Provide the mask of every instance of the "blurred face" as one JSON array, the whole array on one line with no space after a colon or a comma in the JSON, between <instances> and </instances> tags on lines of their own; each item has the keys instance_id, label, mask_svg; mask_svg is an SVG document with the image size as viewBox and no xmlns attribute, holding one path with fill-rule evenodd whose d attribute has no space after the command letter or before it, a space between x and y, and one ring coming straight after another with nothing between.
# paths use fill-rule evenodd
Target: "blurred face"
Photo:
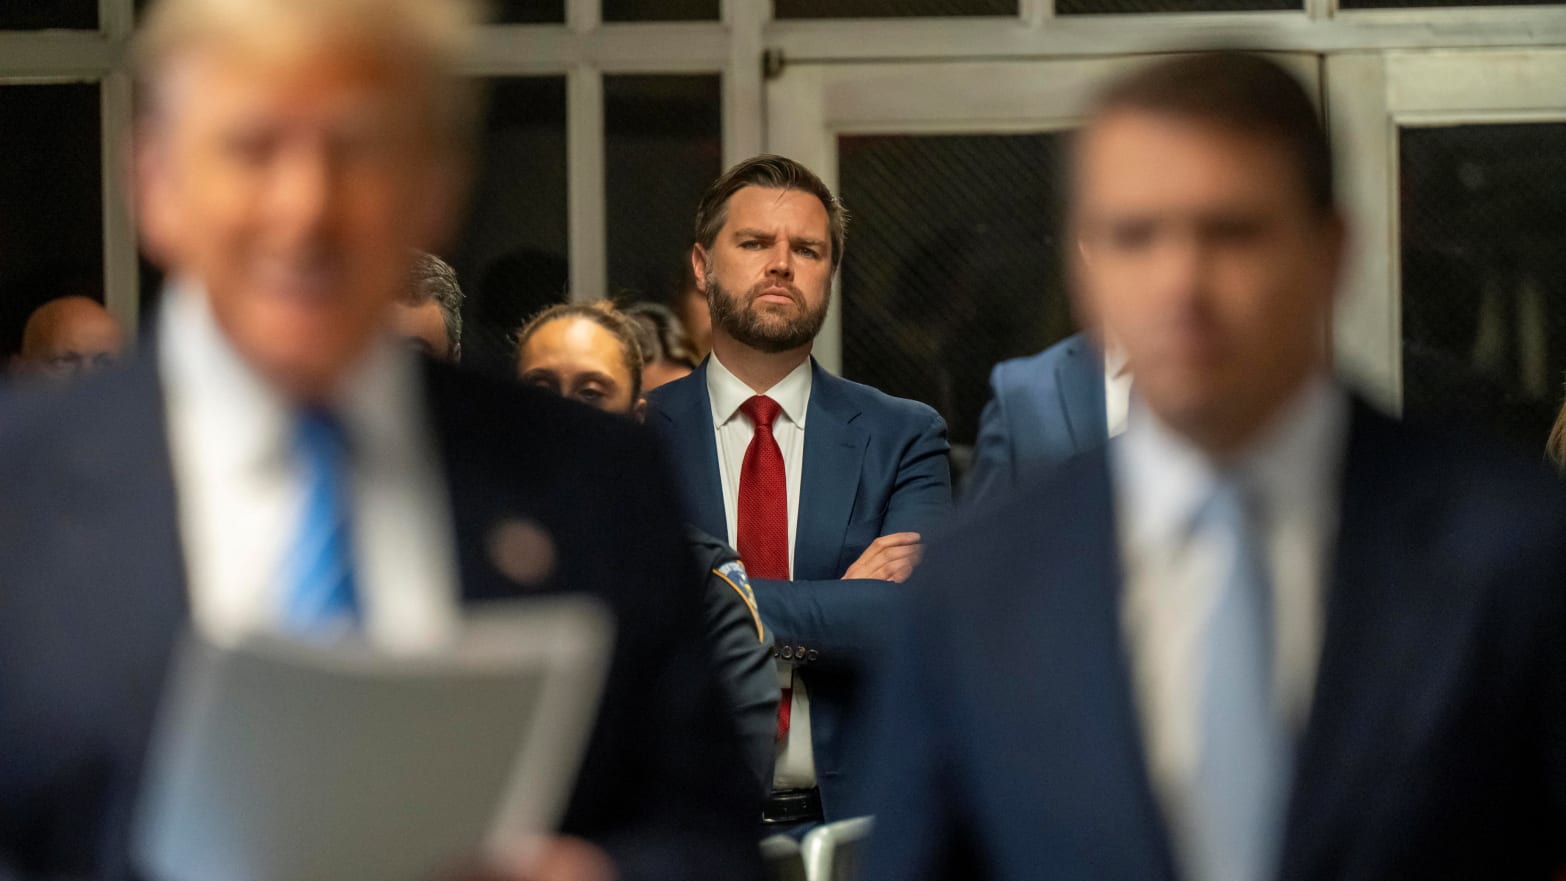
<instances>
[{"instance_id":1,"label":"blurred face","mask_svg":"<svg viewBox=\"0 0 1566 881\"><path fill-rule=\"evenodd\" d=\"M537 328L520 349L518 355L518 373L522 382L580 402L601 410L622 415L634 415L641 404L632 399L632 378L625 362L624 351L617 337L596 322L581 317L566 317L551 321Z\"/></svg>"},{"instance_id":2,"label":"blurred face","mask_svg":"<svg viewBox=\"0 0 1566 881\"><path fill-rule=\"evenodd\" d=\"M1326 364L1325 328L1340 263L1342 231L1338 220L1316 213L1287 151L1269 139L1179 117L1128 110L1111 112L1086 129L1079 146L1076 199L1080 291L1086 310L1127 353L1140 399L1169 426L1216 453L1245 442L1310 374Z\"/></svg>"},{"instance_id":3,"label":"blurred face","mask_svg":"<svg viewBox=\"0 0 1566 881\"><path fill-rule=\"evenodd\" d=\"M430 300L415 305L399 299L390 306L390 319L393 333L408 346L424 355L443 361L452 360L451 345L442 310L436 301Z\"/></svg>"},{"instance_id":4,"label":"blurred face","mask_svg":"<svg viewBox=\"0 0 1566 881\"><path fill-rule=\"evenodd\" d=\"M725 222L709 253L698 244L692 252L696 277L708 296L714 335L721 333L747 347L774 354L809 346L822 326L829 306L832 267L828 215L822 202L810 193L750 186L737 191L728 201Z\"/></svg>"},{"instance_id":5,"label":"blurred face","mask_svg":"<svg viewBox=\"0 0 1566 881\"><path fill-rule=\"evenodd\" d=\"M192 48L170 62L161 81L162 112L150 125L138 150L139 205L150 250L173 270L193 277L206 289L216 321L240 354L268 379L299 397L323 397L380 331L388 308L406 284L415 249L429 249L443 230L454 186L432 130L425 83L414 69L346 40L278 53L251 52L235 46Z\"/></svg>"},{"instance_id":6,"label":"blurred face","mask_svg":"<svg viewBox=\"0 0 1566 881\"><path fill-rule=\"evenodd\" d=\"M25 340L20 362L23 371L53 379L65 380L103 368L120 358L124 347L124 337L118 321L97 303L81 298L74 297L46 304L34 318L39 324L32 336Z\"/></svg>"}]
</instances>

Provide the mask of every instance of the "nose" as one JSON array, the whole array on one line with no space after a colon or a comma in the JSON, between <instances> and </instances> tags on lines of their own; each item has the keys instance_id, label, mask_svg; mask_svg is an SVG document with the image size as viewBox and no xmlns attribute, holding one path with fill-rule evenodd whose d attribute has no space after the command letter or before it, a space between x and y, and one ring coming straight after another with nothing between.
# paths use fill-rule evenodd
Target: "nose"
<instances>
[{"instance_id":1,"label":"nose","mask_svg":"<svg viewBox=\"0 0 1566 881\"><path fill-rule=\"evenodd\" d=\"M780 241L770 250L767 271L768 277L784 281L791 281L794 275L793 266L793 254L791 245L786 241Z\"/></svg>"},{"instance_id":2,"label":"nose","mask_svg":"<svg viewBox=\"0 0 1566 881\"><path fill-rule=\"evenodd\" d=\"M333 186L333 165L329 151L322 145L299 145L280 158L271 186L271 212L277 231L295 240L311 238L318 233L330 210Z\"/></svg>"},{"instance_id":3,"label":"nose","mask_svg":"<svg viewBox=\"0 0 1566 881\"><path fill-rule=\"evenodd\" d=\"M1153 288L1163 296L1182 301L1197 297L1206 287L1206 279L1210 265L1208 251L1199 235L1184 230L1164 237L1153 252Z\"/></svg>"}]
</instances>

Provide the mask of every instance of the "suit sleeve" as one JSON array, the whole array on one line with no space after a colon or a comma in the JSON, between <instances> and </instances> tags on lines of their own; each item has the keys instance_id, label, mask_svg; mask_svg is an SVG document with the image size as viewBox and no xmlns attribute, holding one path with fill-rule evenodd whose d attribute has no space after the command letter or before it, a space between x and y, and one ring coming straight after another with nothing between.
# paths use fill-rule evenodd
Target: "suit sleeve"
<instances>
[{"instance_id":1,"label":"suit sleeve","mask_svg":"<svg viewBox=\"0 0 1566 881\"><path fill-rule=\"evenodd\" d=\"M754 583L758 606L779 647L804 648L807 657L804 665L817 667L859 663L881 652L890 614L894 614L904 587L891 582L858 579L790 582L759 580ZM903 449L880 533L917 532L927 537L949 517L952 509L949 452L944 421L930 409L921 408L926 417Z\"/></svg>"},{"instance_id":2,"label":"suit sleeve","mask_svg":"<svg viewBox=\"0 0 1566 881\"><path fill-rule=\"evenodd\" d=\"M606 782L589 797L614 800L615 807L600 805L603 822L597 829L578 832L601 846L614 861L621 881L707 881L711 879L753 879L761 874L756 829L761 798L745 766L734 723L714 670L702 612L702 589L673 504L674 490L654 445L644 441L613 452L619 473L638 475L635 491L628 493L612 526L622 538L614 568L647 587L630 611L637 618L619 622L627 640L618 673L625 677L624 706L603 709L620 721L620 730L633 729L634 739L621 739L610 747L625 778Z\"/></svg>"},{"instance_id":3,"label":"suit sleeve","mask_svg":"<svg viewBox=\"0 0 1566 881\"><path fill-rule=\"evenodd\" d=\"M1011 485L1016 480L1012 434L1004 392L1004 362L992 370L990 380L991 397L982 410L973 464L962 495L966 504L990 498L1002 488Z\"/></svg>"},{"instance_id":4,"label":"suit sleeve","mask_svg":"<svg viewBox=\"0 0 1566 881\"><path fill-rule=\"evenodd\" d=\"M706 620L717 669L723 677L750 770L757 779L758 790L763 796L770 791L773 774L779 693L777 671L773 658L773 638L762 627L759 612L753 614L747 597L744 570L737 558L708 572L706 604Z\"/></svg>"}]
</instances>

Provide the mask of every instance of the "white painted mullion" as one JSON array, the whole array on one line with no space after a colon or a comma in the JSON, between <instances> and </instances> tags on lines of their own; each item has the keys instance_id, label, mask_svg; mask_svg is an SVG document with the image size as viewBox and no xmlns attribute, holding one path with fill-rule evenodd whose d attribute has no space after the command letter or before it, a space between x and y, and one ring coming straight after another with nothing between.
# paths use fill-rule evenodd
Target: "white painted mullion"
<instances>
[{"instance_id":1,"label":"white painted mullion","mask_svg":"<svg viewBox=\"0 0 1566 881\"><path fill-rule=\"evenodd\" d=\"M765 142L764 85L762 67L765 28L771 12L771 4L745 0L723 0L723 16L729 35L729 54L722 76L722 142L725 168L761 152Z\"/></svg>"},{"instance_id":2,"label":"white painted mullion","mask_svg":"<svg viewBox=\"0 0 1566 881\"><path fill-rule=\"evenodd\" d=\"M1019 0L1019 17L1024 24L1030 28L1042 27L1047 19L1054 18L1054 0Z\"/></svg>"},{"instance_id":3,"label":"white painted mullion","mask_svg":"<svg viewBox=\"0 0 1566 881\"><path fill-rule=\"evenodd\" d=\"M132 0L99 0L100 30L116 62L100 83L102 218L105 305L133 337L140 328L140 303L138 249L138 235L130 199L133 184L130 173L133 129L134 99L133 77L123 61L135 27L135 12Z\"/></svg>"},{"instance_id":4,"label":"white painted mullion","mask_svg":"<svg viewBox=\"0 0 1566 881\"><path fill-rule=\"evenodd\" d=\"M607 294L607 250L603 80L599 69L582 63L567 74L568 220L569 224L570 286L572 300L579 302L596 300Z\"/></svg>"},{"instance_id":5,"label":"white painted mullion","mask_svg":"<svg viewBox=\"0 0 1566 881\"><path fill-rule=\"evenodd\" d=\"M589 302L607 295L607 232L604 103L602 70L591 60L594 53L590 51L567 72L567 167L570 297L574 302ZM567 29L588 45L601 31L600 0L566 0Z\"/></svg>"},{"instance_id":6,"label":"white painted mullion","mask_svg":"<svg viewBox=\"0 0 1566 881\"><path fill-rule=\"evenodd\" d=\"M133 336L139 327L140 307L138 237L130 196L133 184L130 173L133 130L133 92L132 77L128 71L120 70L110 74L101 81L100 96L102 131L101 171L102 177L102 214L105 306Z\"/></svg>"}]
</instances>

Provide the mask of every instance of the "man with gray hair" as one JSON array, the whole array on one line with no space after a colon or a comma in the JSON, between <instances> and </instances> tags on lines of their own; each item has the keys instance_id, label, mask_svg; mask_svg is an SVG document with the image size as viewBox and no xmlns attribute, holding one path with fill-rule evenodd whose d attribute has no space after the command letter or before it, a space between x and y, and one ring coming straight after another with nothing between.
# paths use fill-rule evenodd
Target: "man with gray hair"
<instances>
[{"instance_id":1,"label":"man with gray hair","mask_svg":"<svg viewBox=\"0 0 1566 881\"><path fill-rule=\"evenodd\" d=\"M0 877L132 881L143 876L131 855L130 831L156 708L178 635L188 628L219 643L254 637L321 642L354 631L376 649L405 655L443 650L473 607L534 595L587 594L607 607L618 626L599 713L558 828L523 864L492 867L507 881L687 881L754 878L759 869L751 819L757 801L706 655L699 584L683 541L672 487L649 440L632 426L517 387L414 358L388 333L386 311L406 292L417 252L437 249L455 225L472 105L457 68L474 20L461 0L163 0L151 9L135 53L145 97L135 148L136 203L147 250L174 278L145 356L56 393L0 400L0 756ZM416 823L429 804L388 804L400 822ZM235 798L214 806L231 814L247 807Z\"/></svg>"},{"instance_id":2,"label":"man with gray hair","mask_svg":"<svg viewBox=\"0 0 1566 881\"><path fill-rule=\"evenodd\" d=\"M459 362L461 357L462 307L464 296L454 269L442 259L432 254L420 252L417 256L411 285L405 295L391 306L391 320L393 332L418 352L435 359L453 363Z\"/></svg>"}]
</instances>

